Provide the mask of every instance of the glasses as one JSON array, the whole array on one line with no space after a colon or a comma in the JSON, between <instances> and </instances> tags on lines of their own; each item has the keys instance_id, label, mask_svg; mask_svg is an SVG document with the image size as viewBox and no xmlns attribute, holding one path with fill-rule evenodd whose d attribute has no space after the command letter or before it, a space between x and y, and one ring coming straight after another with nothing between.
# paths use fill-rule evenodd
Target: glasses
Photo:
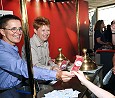
<instances>
[{"instance_id":1,"label":"glasses","mask_svg":"<svg viewBox=\"0 0 115 98\"><path fill-rule=\"evenodd\" d=\"M10 29L4 28L1 29L8 30L9 30L13 32L14 33L15 33L19 30L21 32L23 32L22 27L17 28L15 27L14 27Z\"/></svg>"}]
</instances>

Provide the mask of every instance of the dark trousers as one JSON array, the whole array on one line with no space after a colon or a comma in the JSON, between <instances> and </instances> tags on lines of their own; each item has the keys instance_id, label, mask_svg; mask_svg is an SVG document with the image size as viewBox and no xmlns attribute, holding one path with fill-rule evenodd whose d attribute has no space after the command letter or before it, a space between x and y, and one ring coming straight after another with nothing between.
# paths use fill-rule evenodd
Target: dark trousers
<instances>
[{"instance_id":1,"label":"dark trousers","mask_svg":"<svg viewBox=\"0 0 115 98\"><path fill-rule=\"evenodd\" d=\"M11 89L5 91L0 94L0 98L32 98L31 94L28 94L17 92L15 88Z\"/></svg>"},{"instance_id":2,"label":"dark trousers","mask_svg":"<svg viewBox=\"0 0 115 98\"><path fill-rule=\"evenodd\" d=\"M20 91L20 88L24 87L23 86L23 84L21 82L20 84L12 88L2 91L0 91L0 98L32 98L32 97L31 93L26 93L27 91L24 92L23 89L21 93Z\"/></svg>"}]
</instances>

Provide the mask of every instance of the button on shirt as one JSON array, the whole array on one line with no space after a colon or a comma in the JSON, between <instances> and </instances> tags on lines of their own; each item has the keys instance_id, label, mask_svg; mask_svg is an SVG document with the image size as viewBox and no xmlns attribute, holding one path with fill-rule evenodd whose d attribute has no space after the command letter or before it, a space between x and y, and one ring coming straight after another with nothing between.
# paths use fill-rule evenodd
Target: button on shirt
<instances>
[{"instance_id":1,"label":"button on shirt","mask_svg":"<svg viewBox=\"0 0 115 98\"><path fill-rule=\"evenodd\" d=\"M11 88L19 84L21 81L17 78L4 71L3 69L7 70L11 72L18 73L16 74L22 75L26 78L28 78L28 75L27 64L20 56L18 52L18 50L17 46L13 46L0 39L0 90L4 89ZM33 67L34 77L35 79L48 80L55 80L56 78L56 71L49 70L41 68L35 66Z\"/></svg>"}]
</instances>

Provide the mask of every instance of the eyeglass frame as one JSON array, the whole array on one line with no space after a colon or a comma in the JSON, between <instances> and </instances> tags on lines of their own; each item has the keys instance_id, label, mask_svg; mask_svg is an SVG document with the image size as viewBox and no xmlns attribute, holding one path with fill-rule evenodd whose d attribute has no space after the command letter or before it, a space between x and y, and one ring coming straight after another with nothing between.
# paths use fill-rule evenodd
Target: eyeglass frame
<instances>
[{"instance_id":1,"label":"eyeglass frame","mask_svg":"<svg viewBox=\"0 0 115 98\"><path fill-rule=\"evenodd\" d=\"M20 27L18 28L14 27L10 29L6 28L2 28L2 29L7 30L9 30L13 32L14 33L15 33L19 30L21 32L23 32L22 27ZM15 32L12 30L17 30Z\"/></svg>"}]
</instances>

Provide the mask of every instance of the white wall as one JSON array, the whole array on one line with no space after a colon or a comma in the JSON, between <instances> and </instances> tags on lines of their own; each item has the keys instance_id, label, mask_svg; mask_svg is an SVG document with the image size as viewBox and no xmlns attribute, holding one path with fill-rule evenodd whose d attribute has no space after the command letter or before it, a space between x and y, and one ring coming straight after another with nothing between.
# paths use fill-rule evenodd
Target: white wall
<instances>
[{"instance_id":1,"label":"white wall","mask_svg":"<svg viewBox=\"0 0 115 98\"><path fill-rule=\"evenodd\" d=\"M97 16L98 20L104 20L105 25L111 24L111 21L114 20L115 20L115 5L113 5L109 6L100 8L98 8L98 18Z\"/></svg>"}]
</instances>

